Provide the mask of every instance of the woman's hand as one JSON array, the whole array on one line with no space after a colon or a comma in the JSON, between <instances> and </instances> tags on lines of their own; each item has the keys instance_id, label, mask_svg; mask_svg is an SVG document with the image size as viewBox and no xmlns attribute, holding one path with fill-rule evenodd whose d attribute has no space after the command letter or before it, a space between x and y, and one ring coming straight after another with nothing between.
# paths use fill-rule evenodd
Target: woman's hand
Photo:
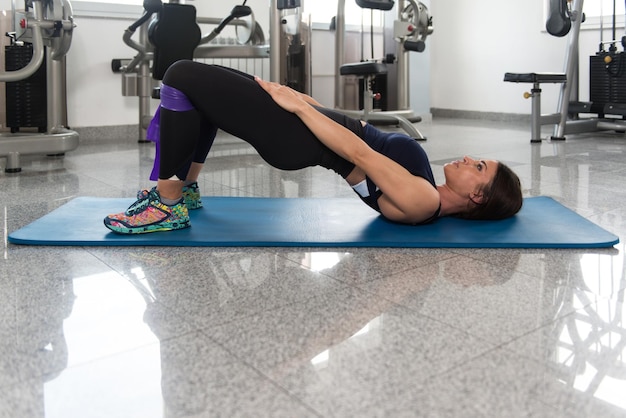
<instances>
[{"instance_id":1,"label":"woman's hand","mask_svg":"<svg viewBox=\"0 0 626 418\"><path fill-rule=\"evenodd\" d=\"M295 113L307 106L308 106L307 102L302 98L300 94L288 87L273 82L269 82L255 76L255 79L260 86L269 94L276 103L284 109L290 112Z\"/></svg>"}]
</instances>

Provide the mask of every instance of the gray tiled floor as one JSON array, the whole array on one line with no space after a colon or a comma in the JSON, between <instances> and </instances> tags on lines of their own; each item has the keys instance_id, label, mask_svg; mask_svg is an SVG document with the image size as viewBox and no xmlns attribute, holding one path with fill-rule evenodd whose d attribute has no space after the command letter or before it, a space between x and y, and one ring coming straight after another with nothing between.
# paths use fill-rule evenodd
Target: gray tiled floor
<instances>
[{"instance_id":1,"label":"gray tiled floor","mask_svg":"<svg viewBox=\"0 0 626 418\"><path fill-rule=\"evenodd\" d=\"M626 417L626 339L624 245L605 250L473 249L165 248L31 247L6 244L6 235L78 196L129 197L148 184L153 147L129 139L85 143L63 158L22 158L23 173L10 175L0 172L3 241L0 262L0 417L356 417L576 417ZM526 196L548 195L621 237L626 233L626 138L611 132L572 136L562 143L529 144L529 127L489 122L444 119L418 125L429 138L423 145L432 159L437 180L442 181L442 164L465 154L506 161L521 175ZM200 180L203 194L238 196L354 196L338 177L323 169L284 173L268 168L246 145L221 136Z\"/></svg>"}]
</instances>

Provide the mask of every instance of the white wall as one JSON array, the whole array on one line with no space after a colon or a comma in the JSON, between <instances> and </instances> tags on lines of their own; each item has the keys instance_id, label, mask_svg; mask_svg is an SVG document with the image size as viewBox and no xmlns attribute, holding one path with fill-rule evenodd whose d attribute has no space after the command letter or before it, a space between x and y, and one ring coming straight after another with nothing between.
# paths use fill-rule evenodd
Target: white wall
<instances>
[{"instance_id":1,"label":"white wall","mask_svg":"<svg viewBox=\"0 0 626 418\"><path fill-rule=\"evenodd\" d=\"M67 56L68 125L74 128L82 127L139 124L138 98L122 96L121 74L114 74L111 69L111 58L132 58L134 52L122 42L122 33L133 22L120 20L102 19L89 19L77 17L72 44Z\"/></svg>"},{"instance_id":2,"label":"white wall","mask_svg":"<svg viewBox=\"0 0 626 418\"><path fill-rule=\"evenodd\" d=\"M122 38L124 31L141 14L129 14L127 19L93 18L77 13L75 20L76 26L71 47L67 57L68 111L68 124L73 127L84 127L138 124L139 119L138 98L122 96L121 75L112 73L110 64L112 58L132 58L136 52L124 44ZM235 2L199 2L194 2L198 16L223 18L228 14ZM255 17L261 22L267 38L269 29L269 0L250 0L246 3L255 11ZM222 32L223 36L236 36L230 28ZM203 34L210 32L214 27L202 25ZM138 30L132 38L138 42Z\"/></svg>"},{"instance_id":3,"label":"white wall","mask_svg":"<svg viewBox=\"0 0 626 418\"><path fill-rule=\"evenodd\" d=\"M77 25L67 58L68 78L68 122L71 127L109 126L137 124L139 119L137 97L122 97L121 76L111 72L110 63L112 58L131 58L135 52L121 41L124 31L140 14L128 14L127 19L97 18L85 16L76 6L75 21ZM335 69L334 44L334 33L326 30L315 30L313 34L312 51L313 94L323 105L334 106L334 73ZM417 77L411 77L411 103L415 103L414 110L421 114L428 113L430 107L428 89L429 49L425 54L411 54L411 64ZM241 2L197 2L193 3L197 9L198 16L225 17L234 4ZM255 13L255 17L262 27L267 38L269 38L269 0L250 0L246 3L251 6ZM355 33L347 35L347 39L353 51L353 61L359 53L358 37ZM233 29L226 29L221 35L228 37L235 35ZM212 26L203 26L203 33L210 31ZM224 65L238 66L236 62L223 62ZM329 0L330 7L336 8L336 1ZM138 32L132 38L138 41ZM347 55L350 56L350 47L347 47ZM263 67L270 65L266 61Z\"/></svg>"},{"instance_id":4,"label":"white wall","mask_svg":"<svg viewBox=\"0 0 626 418\"><path fill-rule=\"evenodd\" d=\"M427 51L423 54L411 54L411 105L416 112L422 114L434 108L488 112L530 114L530 102L521 96L530 86L502 82L504 72L562 71L566 39L552 37L544 31L543 1L484 0L471 2L464 0L448 0L430 3L430 10L434 20L434 32L427 42ZM111 72L110 63L112 58L131 58L135 52L122 42L122 33L138 15L129 15L127 19L91 18L76 13L75 21L77 25L67 59L68 69L68 117L70 126L79 127L138 124L138 98L122 96L120 75ZM333 105L334 37L332 33L315 31L312 44L313 54L313 95L327 105ZM581 99L588 98L588 56L594 54L600 38L598 31L582 31L580 45ZM223 17L239 1L194 1L200 16ZM258 20L269 38L269 0L248 0ZM555 107L558 94L557 86L545 85L542 103L545 110ZM336 7L335 0L308 0L329 2L329 7ZM611 36L608 28L604 40Z\"/></svg>"},{"instance_id":5,"label":"white wall","mask_svg":"<svg viewBox=\"0 0 626 418\"><path fill-rule=\"evenodd\" d=\"M443 2L433 2L432 9L435 31L431 39L431 77L430 84L431 106L435 108L473 111L530 114L530 100L523 100L522 93L533 87L526 84L504 83L503 79L505 72L563 72L567 38L556 38L545 32L545 24L543 0L529 0L522 2L510 0L485 0L470 2L463 0L450 0ZM579 43L580 71L580 100L588 100L589 56L595 54L600 40L599 30L582 30ZM558 97L558 85L542 84L542 110L546 113L555 111ZM607 28L603 40L611 39L611 34Z\"/></svg>"}]
</instances>

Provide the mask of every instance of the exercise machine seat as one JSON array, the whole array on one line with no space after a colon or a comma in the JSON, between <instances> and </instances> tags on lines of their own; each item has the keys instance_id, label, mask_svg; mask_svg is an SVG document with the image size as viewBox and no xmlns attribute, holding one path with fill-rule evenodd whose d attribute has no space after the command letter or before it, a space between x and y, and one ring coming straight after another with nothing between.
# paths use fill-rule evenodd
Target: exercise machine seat
<instances>
[{"instance_id":1,"label":"exercise machine seat","mask_svg":"<svg viewBox=\"0 0 626 418\"><path fill-rule=\"evenodd\" d=\"M566 75L562 73L505 73L504 80L505 82L526 83L562 83L566 82Z\"/></svg>"},{"instance_id":2,"label":"exercise machine seat","mask_svg":"<svg viewBox=\"0 0 626 418\"><path fill-rule=\"evenodd\" d=\"M340 67L340 75L354 75L362 77L383 74L387 74L387 67L384 63L376 62L365 62L353 63L345 64Z\"/></svg>"},{"instance_id":3,"label":"exercise machine seat","mask_svg":"<svg viewBox=\"0 0 626 418\"><path fill-rule=\"evenodd\" d=\"M542 115L541 108L541 83L565 83L567 80L566 74L546 72L544 73L510 73L506 72L504 76L504 82L525 83L530 83L534 85L530 93L525 93L524 98L532 98L531 113L531 143L539 143L542 141L541 136L541 126L550 122L555 122L560 119L560 115L556 114L550 115ZM551 139L562 139L553 137Z\"/></svg>"},{"instance_id":4,"label":"exercise machine seat","mask_svg":"<svg viewBox=\"0 0 626 418\"><path fill-rule=\"evenodd\" d=\"M357 5L362 8L379 10L388 11L392 9L394 5L394 0L356 0Z\"/></svg>"},{"instance_id":5,"label":"exercise machine seat","mask_svg":"<svg viewBox=\"0 0 626 418\"><path fill-rule=\"evenodd\" d=\"M154 59L152 73L154 79L158 80L162 80L166 70L176 61L185 59L192 60L194 51L199 44L201 39L201 31L196 20L196 11L195 6L171 3L164 3L158 17L149 28L149 38L154 46Z\"/></svg>"}]
</instances>

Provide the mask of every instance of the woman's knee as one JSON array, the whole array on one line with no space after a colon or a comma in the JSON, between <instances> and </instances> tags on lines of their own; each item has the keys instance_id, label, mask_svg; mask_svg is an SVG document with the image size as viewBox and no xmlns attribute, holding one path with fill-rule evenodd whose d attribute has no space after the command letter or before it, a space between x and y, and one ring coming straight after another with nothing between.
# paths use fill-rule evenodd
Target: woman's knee
<instances>
[{"instance_id":1,"label":"woman's knee","mask_svg":"<svg viewBox=\"0 0 626 418\"><path fill-rule=\"evenodd\" d=\"M163 83L170 86L174 86L180 81L184 80L189 77L190 72L197 63L193 61L189 60L179 60L170 66L167 70L163 78Z\"/></svg>"}]
</instances>

